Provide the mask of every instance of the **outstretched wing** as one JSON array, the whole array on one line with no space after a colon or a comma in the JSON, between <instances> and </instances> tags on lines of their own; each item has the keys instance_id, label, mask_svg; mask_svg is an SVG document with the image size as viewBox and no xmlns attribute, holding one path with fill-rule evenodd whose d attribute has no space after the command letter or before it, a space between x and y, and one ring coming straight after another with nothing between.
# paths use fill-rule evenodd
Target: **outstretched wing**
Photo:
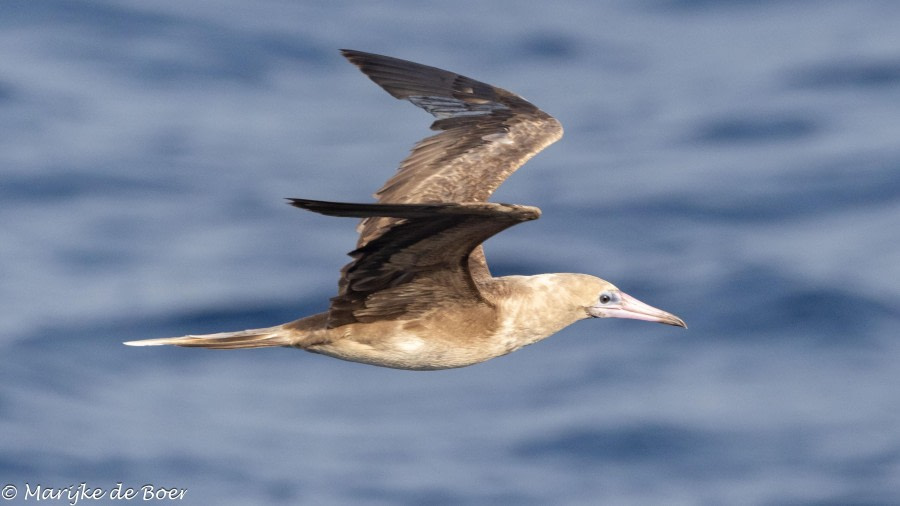
<instances>
[{"instance_id":1,"label":"outstretched wing","mask_svg":"<svg viewBox=\"0 0 900 506\"><path fill-rule=\"evenodd\" d=\"M381 204L357 204L328 202L300 199L289 199L292 205L326 215L364 218L387 217L396 220L384 233L349 254L354 259L342 269L338 295L331 299L328 325L333 328L350 323L397 319L414 319L426 311L448 304L475 304L484 302L468 268L469 254L486 239L520 222L537 219L541 211L536 207L489 203Z\"/></svg>"},{"instance_id":2,"label":"outstretched wing","mask_svg":"<svg viewBox=\"0 0 900 506\"><path fill-rule=\"evenodd\" d=\"M417 143L397 172L375 195L380 203L485 202L501 183L526 161L562 136L563 128L557 120L517 95L497 87L448 71L395 58L351 50L342 50L343 55L372 80L396 98L407 100L438 118L430 127L441 132ZM365 219L359 226L360 236L358 246L363 246L380 235L396 221L392 216ZM473 255L473 268L475 276L489 275L480 248Z\"/></svg>"}]
</instances>

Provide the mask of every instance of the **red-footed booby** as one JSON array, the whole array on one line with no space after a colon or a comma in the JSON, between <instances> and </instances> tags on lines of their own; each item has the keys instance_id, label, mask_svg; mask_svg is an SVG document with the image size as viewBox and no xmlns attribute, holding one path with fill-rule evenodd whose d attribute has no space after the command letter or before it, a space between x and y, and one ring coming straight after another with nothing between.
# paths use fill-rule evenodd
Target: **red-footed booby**
<instances>
[{"instance_id":1,"label":"red-footed booby","mask_svg":"<svg viewBox=\"0 0 900 506\"><path fill-rule=\"evenodd\" d=\"M361 218L357 248L349 254L354 259L342 269L338 291L328 311L269 328L126 342L133 346L171 345L217 349L292 347L341 359L397 369L430 370L463 367L501 356L546 338L577 321L588 318L629 318L686 327L682 319L638 301L607 281L585 274L555 274L491 277L481 245L485 240L513 225L540 217L539 208L487 202L488 198L508 176L538 152L561 137L563 131L559 121L511 92L454 73L400 59L345 49L343 55L373 81L396 98L407 100L437 117L430 128L440 132L418 142L392 178L375 194L378 203L360 204L288 199L291 205L326 215Z\"/></svg>"}]
</instances>

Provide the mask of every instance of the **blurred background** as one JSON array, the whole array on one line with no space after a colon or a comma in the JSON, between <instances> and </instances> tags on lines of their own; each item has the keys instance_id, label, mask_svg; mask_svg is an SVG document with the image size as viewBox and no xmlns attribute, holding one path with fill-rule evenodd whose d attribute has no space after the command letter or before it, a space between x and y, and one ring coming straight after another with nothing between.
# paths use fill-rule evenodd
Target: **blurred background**
<instances>
[{"instance_id":1,"label":"blurred background","mask_svg":"<svg viewBox=\"0 0 900 506\"><path fill-rule=\"evenodd\" d=\"M59 0L4 0L0 7L0 480L24 490L24 484L187 488L184 504L612 504L900 505L900 3L888 1L709 1L699 0L374 2ZM544 217L492 238L486 249L495 274L585 271L606 278L637 298L685 318L689 331L635 321L586 321L514 354L468 368L427 373L388 370L282 349L233 352L121 346L127 340L270 326L325 309L355 239L354 222L290 209L284 197L367 202L432 121L424 112L388 96L338 55L342 47L387 54L444 68L515 91L561 120L567 134L504 184L493 200L541 206Z\"/></svg>"}]
</instances>

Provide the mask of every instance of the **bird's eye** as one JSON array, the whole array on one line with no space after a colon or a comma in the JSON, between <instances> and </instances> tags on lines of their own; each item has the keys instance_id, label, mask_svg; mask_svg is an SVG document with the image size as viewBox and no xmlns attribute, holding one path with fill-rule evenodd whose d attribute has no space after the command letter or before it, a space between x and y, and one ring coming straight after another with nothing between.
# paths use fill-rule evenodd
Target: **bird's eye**
<instances>
[{"instance_id":1,"label":"bird's eye","mask_svg":"<svg viewBox=\"0 0 900 506\"><path fill-rule=\"evenodd\" d=\"M599 302L602 304L607 304L611 302L612 298L609 294L603 293L605 294L601 294L599 298Z\"/></svg>"}]
</instances>

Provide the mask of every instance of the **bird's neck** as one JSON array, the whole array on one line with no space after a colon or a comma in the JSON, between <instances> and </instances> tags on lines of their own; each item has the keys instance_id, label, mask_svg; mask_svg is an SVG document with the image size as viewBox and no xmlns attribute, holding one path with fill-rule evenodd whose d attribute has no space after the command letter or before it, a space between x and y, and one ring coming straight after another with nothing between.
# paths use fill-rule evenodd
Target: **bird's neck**
<instances>
[{"instance_id":1,"label":"bird's neck","mask_svg":"<svg viewBox=\"0 0 900 506\"><path fill-rule=\"evenodd\" d=\"M499 338L509 340L510 351L546 338L578 320L587 317L587 313L573 300L572 295L566 288L568 274L543 274L531 276L507 276L493 279L489 291L489 297L496 305L501 319L497 334Z\"/></svg>"}]
</instances>

